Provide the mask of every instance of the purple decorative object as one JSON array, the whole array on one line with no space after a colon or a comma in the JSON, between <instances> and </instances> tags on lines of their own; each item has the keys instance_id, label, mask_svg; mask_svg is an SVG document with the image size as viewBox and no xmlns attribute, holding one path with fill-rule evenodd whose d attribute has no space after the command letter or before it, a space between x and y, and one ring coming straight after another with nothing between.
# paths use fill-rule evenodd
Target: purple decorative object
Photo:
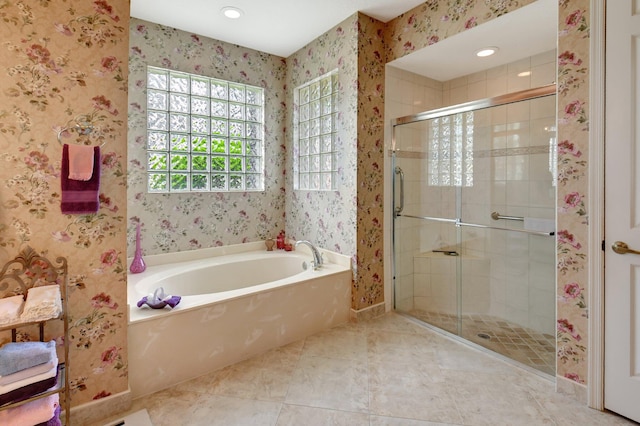
<instances>
[{"instance_id":1,"label":"purple decorative object","mask_svg":"<svg viewBox=\"0 0 640 426\"><path fill-rule=\"evenodd\" d=\"M138 223L136 230L136 245L134 257L130 266L130 272L135 274L136 273L140 273L146 271L146 265L142 257L140 243L140 223Z\"/></svg>"},{"instance_id":2,"label":"purple decorative object","mask_svg":"<svg viewBox=\"0 0 640 426\"><path fill-rule=\"evenodd\" d=\"M144 296L141 300L137 302L137 306L141 307L146 304L148 306L153 309L162 309L166 306L173 308L180 303L181 297L177 296L165 295L162 286L161 288L156 289L154 293L147 296Z\"/></svg>"}]
</instances>

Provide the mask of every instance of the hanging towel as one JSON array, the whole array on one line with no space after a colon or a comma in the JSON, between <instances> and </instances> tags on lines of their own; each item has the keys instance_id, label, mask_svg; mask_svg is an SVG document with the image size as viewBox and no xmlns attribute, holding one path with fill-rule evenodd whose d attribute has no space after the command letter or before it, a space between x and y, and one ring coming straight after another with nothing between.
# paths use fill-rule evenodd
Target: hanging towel
<instances>
[{"instance_id":1,"label":"hanging towel","mask_svg":"<svg viewBox=\"0 0 640 426\"><path fill-rule=\"evenodd\" d=\"M51 285L33 287L28 290L26 299L22 313L20 316L20 322L37 322L57 318L62 312L61 294L59 286L55 284Z\"/></svg>"},{"instance_id":2,"label":"hanging towel","mask_svg":"<svg viewBox=\"0 0 640 426\"><path fill-rule=\"evenodd\" d=\"M96 213L99 208L100 165L100 147L92 147L93 151L93 170L90 179L85 181L69 179L70 170L69 145L64 143L61 167L61 212L67 214L87 214Z\"/></svg>"},{"instance_id":3,"label":"hanging towel","mask_svg":"<svg viewBox=\"0 0 640 426\"><path fill-rule=\"evenodd\" d=\"M0 326L17 323L22 310L24 299L22 295L13 296L0 299Z\"/></svg>"},{"instance_id":4,"label":"hanging towel","mask_svg":"<svg viewBox=\"0 0 640 426\"><path fill-rule=\"evenodd\" d=\"M90 180L93 174L94 162L94 147L83 145L71 144L73 145L68 145L69 165L68 179L86 181Z\"/></svg>"},{"instance_id":5,"label":"hanging towel","mask_svg":"<svg viewBox=\"0 0 640 426\"><path fill-rule=\"evenodd\" d=\"M56 350L55 341L52 340L48 342L13 342L7 343L0 348L0 375L5 376L38 365L47 363L57 357Z\"/></svg>"},{"instance_id":6,"label":"hanging towel","mask_svg":"<svg viewBox=\"0 0 640 426\"><path fill-rule=\"evenodd\" d=\"M59 405L59 394L56 393L44 398L38 399L19 406L2 411L0 411L0 424L8 426L30 426L46 422L54 416Z\"/></svg>"}]
</instances>

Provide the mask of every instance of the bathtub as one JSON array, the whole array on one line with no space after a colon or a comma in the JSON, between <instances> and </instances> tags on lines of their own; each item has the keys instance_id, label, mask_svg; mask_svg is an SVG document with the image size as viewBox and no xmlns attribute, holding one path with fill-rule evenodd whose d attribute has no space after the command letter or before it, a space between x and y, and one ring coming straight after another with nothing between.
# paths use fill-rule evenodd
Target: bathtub
<instances>
[{"instance_id":1,"label":"bathtub","mask_svg":"<svg viewBox=\"0 0 640 426\"><path fill-rule=\"evenodd\" d=\"M128 275L129 325L128 329L129 365L129 382L133 398L143 396L219 369L263 352L301 339L310 335L348 321L351 301L351 279L350 258L321 249L326 264L317 272L307 266L313 258L305 245L292 252L277 251L267 252L262 242L237 245L145 257L147 268L144 273ZM180 304L171 310L167 308L159 310L137 307L136 302L159 287L163 287L165 293L182 297Z\"/></svg>"}]
</instances>

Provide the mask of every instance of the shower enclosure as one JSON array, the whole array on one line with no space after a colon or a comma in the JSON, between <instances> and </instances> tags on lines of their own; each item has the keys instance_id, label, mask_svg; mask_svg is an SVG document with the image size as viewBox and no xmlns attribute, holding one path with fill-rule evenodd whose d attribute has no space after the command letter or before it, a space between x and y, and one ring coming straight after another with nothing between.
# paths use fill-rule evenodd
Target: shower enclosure
<instances>
[{"instance_id":1,"label":"shower enclosure","mask_svg":"<svg viewBox=\"0 0 640 426\"><path fill-rule=\"evenodd\" d=\"M553 85L427 112L394 120L392 150L393 196L393 256L394 302L396 310L548 374L555 375L555 292L556 118L555 87Z\"/></svg>"}]
</instances>

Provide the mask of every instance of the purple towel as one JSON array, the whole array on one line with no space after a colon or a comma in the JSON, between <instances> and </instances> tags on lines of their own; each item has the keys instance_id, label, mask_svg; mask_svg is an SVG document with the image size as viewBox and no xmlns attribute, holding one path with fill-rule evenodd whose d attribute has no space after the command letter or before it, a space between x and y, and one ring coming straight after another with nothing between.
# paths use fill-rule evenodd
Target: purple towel
<instances>
[{"instance_id":1,"label":"purple towel","mask_svg":"<svg viewBox=\"0 0 640 426\"><path fill-rule=\"evenodd\" d=\"M94 161L92 177L88 180L84 181L69 179L69 146L64 143L63 150L61 168L61 211L65 214L87 214L96 213L99 208L100 168L100 147L94 147Z\"/></svg>"},{"instance_id":2,"label":"purple towel","mask_svg":"<svg viewBox=\"0 0 640 426\"><path fill-rule=\"evenodd\" d=\"M35 426L61 426L62 424L60 418L61 409L60 405L56 405L54 416L51 419L46 422L40 423Z\"/></svg>"},{"instance_id":3,"label":"purple towel","mask_svg":"<svg viewBox=\"0 0 640 426\"><path fill-rule=\"evenodd\" d=\"M40 393L44 392L57 385L59 370L56 376L24 386L7 393L0 395L0 406L11 403L22 401Z\"/></svg>"}]
</instances>

